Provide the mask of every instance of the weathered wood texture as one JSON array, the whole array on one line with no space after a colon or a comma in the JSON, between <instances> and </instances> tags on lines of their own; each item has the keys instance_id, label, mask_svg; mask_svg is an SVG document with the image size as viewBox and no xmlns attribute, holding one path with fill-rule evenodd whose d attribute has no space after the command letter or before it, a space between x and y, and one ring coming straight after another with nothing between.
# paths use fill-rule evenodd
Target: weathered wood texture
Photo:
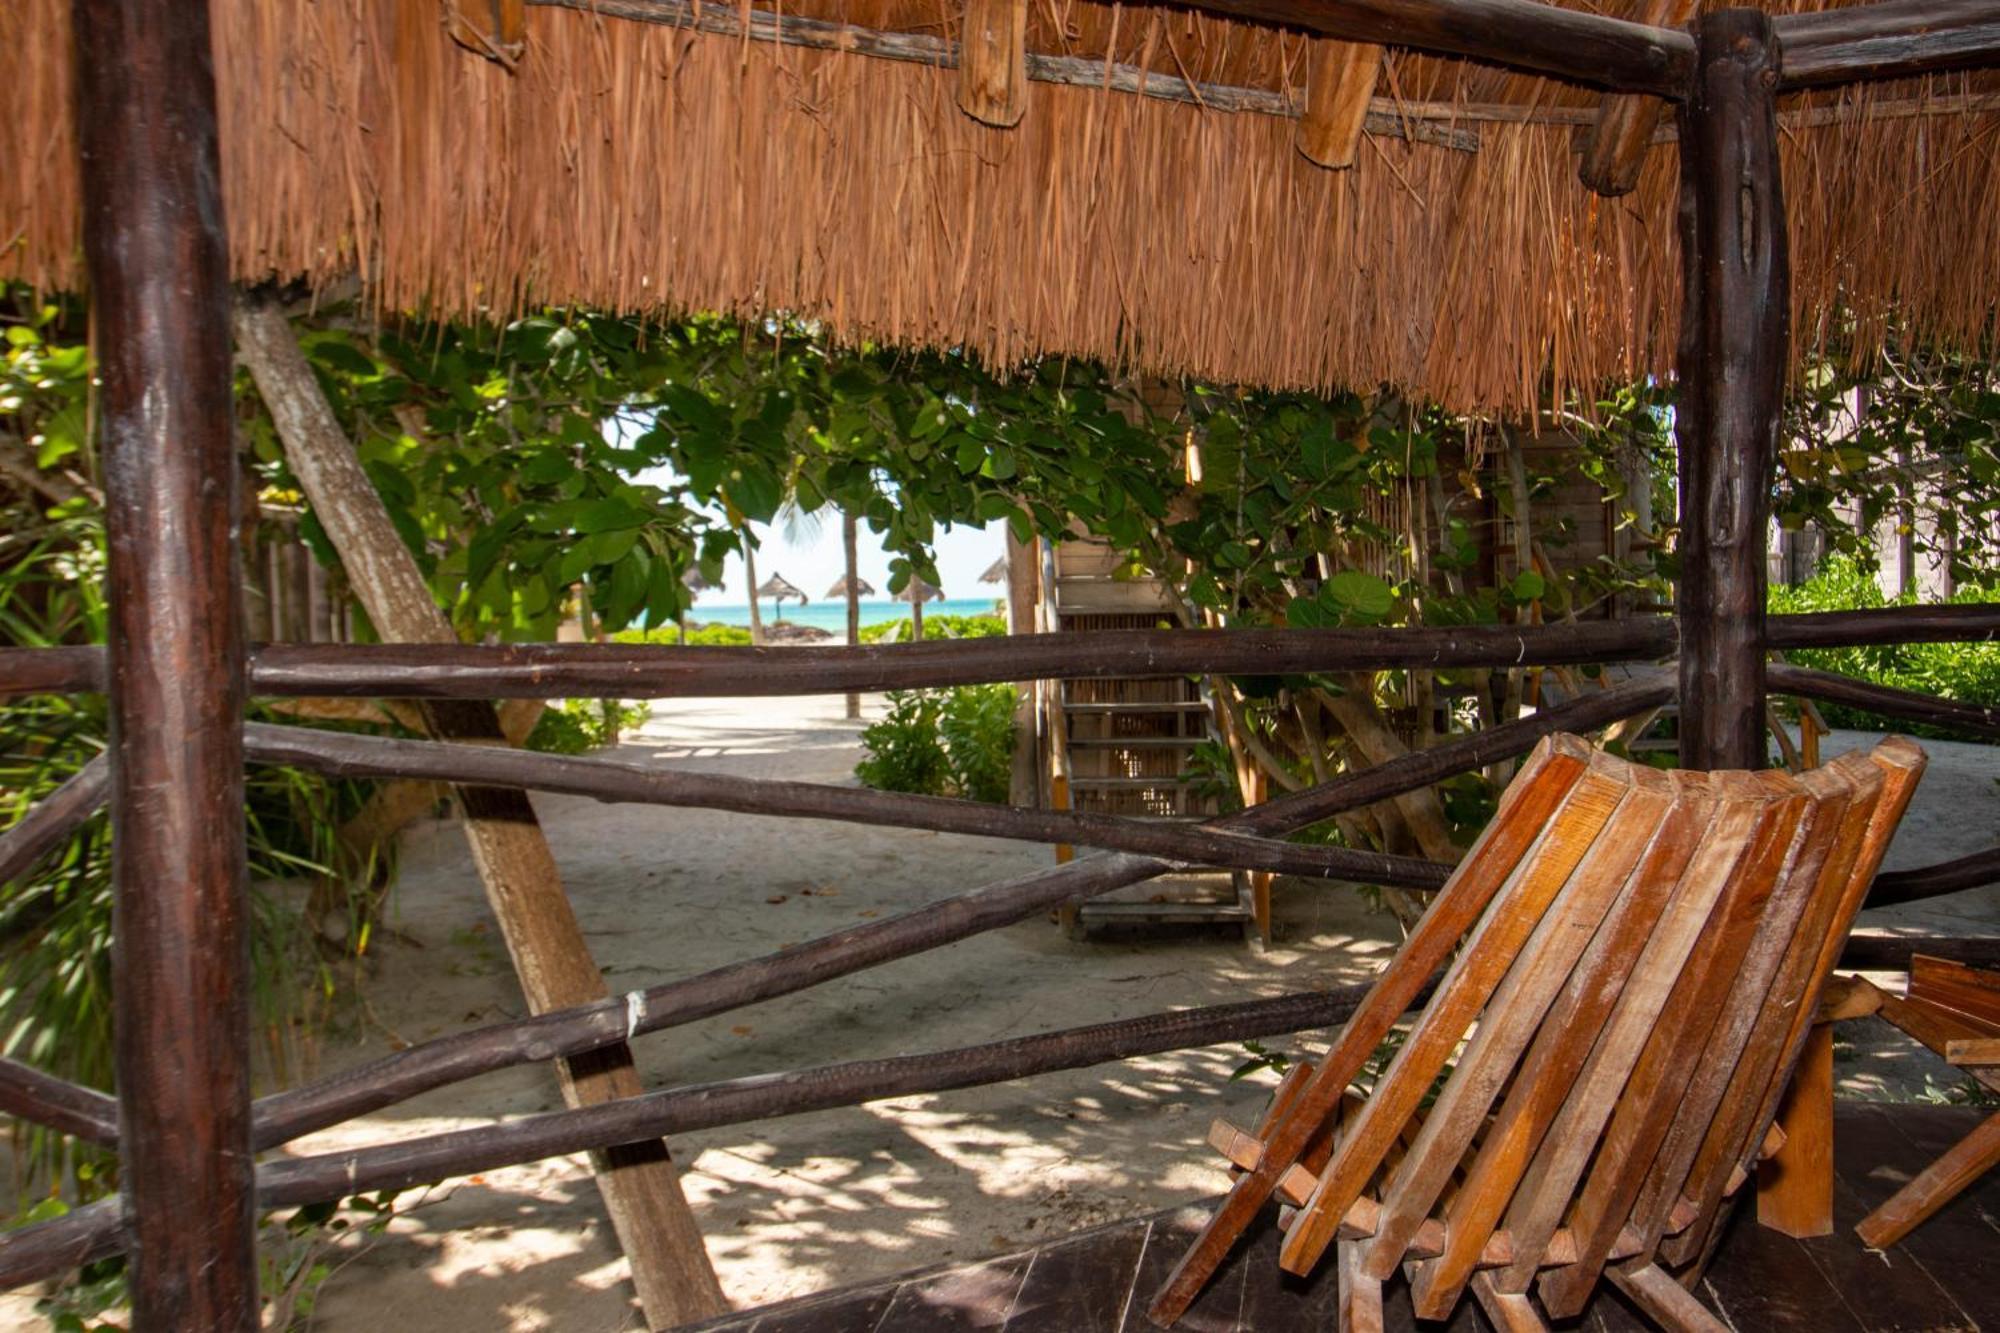
<instances>
[{"instance_id":1,"label":"weathered wood texture","mask_svg":"<svg viewBox=\"0 0 2000 1333\"><path fill-rule=\"evenodd\" d=\"M1206 1211L1192 1206L1069 1235L1023 1252L951 1264L875 1283L829 1291L725 1317L689 1333L837 1333L874 1326L891 1306L931 1315L929 1327L984 1328L1004 1333L1147 1333L1143 1298L1198 1231ZM2000 1212L2000 1179L1990 1178L1886 1256L1868 1256L1850 1231L1804 1244L1761 1229L1740 1213L1696 1298L1736 1329L1764 1333L1890 1333L1894 1330L1985 1328L2000 1325L2000 1292L1990 1280L1990 1231L1980 1215ZM1336 1274L1329 1264L1307 1281L1280 1274L1274 1261L1281 1232L1262 1225L1229 1259L1182 1325L1208 1333L1324 1333L1337 1327ZM1856 1210L1872 1205L1924 1160L1916 1142L1950 1141L1978 1122L1978 1113L1964 1109L1843 1104L1836 1120L1840 1197ZM1467 1304L1446 1324L1416 1322L1402 1280L1384 1285L1383 1327L1393 1333L1470 1333L1486 1327ZM1619 1296L1607 1292L1594 1301L1577 1328L1587 1333L1636 1333L1653 1327Z\"/></svg>"},{"instance_id":2,"label":"weathered wood texture","mask_svg":"<svg viewBox=\"0 0 2000 1333\"><path fill-rule=\"evenodd\" d=\"M383 640L447 648L459 642L317 384L280 306L251 297L238 305L235 322L238 342L286 449L286 459L338 553L358 598ZM602 999L609 992L586 944L536 815L524 792L503 787L461 786L453 793L464 815L462 826L530 1009L542 1012ZM656 1323L682 1322L727 1308L664 1143L618 1146L595 1164L599 1186L647 1315ZM568 1059L557 1071L564 1098L574 1107L634 1096L642 1087L628 1047L612 1042ZM427 703L423 721L433 737L505 744L504 733L493 705L471 699Z\"/></svg>"},{"instance_id":3,"label":"weathered wood texture","mask_svg":"<svg viewBox=\"0 0 2000 1333\"><path fill-rule=\"evenodd\" d=\"M1041 679L1080 679L1158 675L1305 673L1478 666L1554 665L1652 660L1673 656L1680 640L1675 622L1660 618L1525 626L1372 630L1101 631L861 647L695 648L588 645L263 645L250 651L249 687L261 696L457 698L666 697L797 695ZM1774 650L1920 642L1985 642L2000 639L2000 604L1974 603L1770 616L1765 641ZM101 691L105 680L102 649L0 649L0 696Z\"/></svg>"},{"instance_id":4,"label":"weathered wood texture","mask_svg":"<svg viewBox=\"0 0 2000 1333\"><path fill-rule=\"evenodd\" d=\"M2000 14L1989 0L1888 0L1878 3L1783 16L1773 21L1782 52L1781 88L1825 86L2000 64Z\"/></svg>"},{"instance_id":5,"label":"weathered wood texture","mask_svg":"<svg viewBox=\"0 0 2000 1333\"><path fill-rule=\"evenodd\" d=\"M129 1279L135 1324L149 1328L255 1329L259 1310L251 1184L247 893L245 884L241 731L243 638L234 529L235 468L226 250L208 5L198 0L76 0L73 9L85 247L91 289L107 543L116 1059L125 1154L126 1236L135 1256Z\"/></svg>"},{"instance_id":6,"label":"weathered wood texture","mask_svg":"<svg viewBox=\"0 0 2000 1333\"><path fill-rule=\"evenodd\" d=\"M1311 43L1307 101L1294 141L1306 159L1329 169L1344 169L1354 165L1383 61L1381 45L1324 39Z\"/></svg>"},{"instance_id":7,"label":"weathered wood texture","mask_svg":"<svg viewBox=\"0 0 2000 1333\"><path fill-rule=\"evenodd\" d=\"M1306 30L1353 41L1386 43L1542 72L1587 85L1673 97L1683 96L1694 50L1686 33L1523 0L1201 0L1199 8Z\"/></svg>"},{"instance_id":8,"label":"weathered wood texture","mask_svg":"<svg viewBox=\"0 0 2000 1333\"><path fill-rule=\"evenodd\" d=\"M1647 154L1651 149L1664 104L1657 98L1628 93L1607 94L1600 103L1592 130L1585 142L1579 173L1583 183L1598 194L1614 197L1630 193L1635 188ZM1692 0L1651 0L1642 19L1653 26L1670 27L1685 23L1692 9Z\"/></svg>"},{"instance_id":9,"label":"weathered wood texture","mask_svg":"<svg viewBox=\"0 0 2000 1333\"><path fill-rule=\"evenodd\" d=\"M0 887L23 875L38 859L59 844L108 801L111 782L110 759L101 753L23 814L21 818L0 834Z\"/></svg>"},{"instance_id":10,"label":"weathered wood texture","mask_svg":"<svg viewBox=\"0 0 2000 1333\"><path fill-rule=\"evenodd\" d=\"M1027 111L1028 97L1026 58L1027 0L968 0L964 7L957 96L958 107L974 119L1001 128L1017 125Z\"/></svg>"},{"instance_id":11,"label":"weathered wood texture","mask_svg":"<svg viewBox=\"0 0 2000 1333\"><path fill-rule=\"evenodd\" d=\"M570 757L487 747L373 737L253 723L246 730L246 749L253 760L297 766L342 777L377 778L410 777L558 792L607 800L932 830L1130 851L1194 863L1426 888L1440 887L1450 868L1418 859L1336 847L1309 846L1124 817L1062 811L1021 809L981 802L828 785L670 770L607 759Z\"/></svg>"},{"instance_id":12,"label":"weathered wood texture","mask_svg":"<svg viewBox=\"0 0 2000 1333\"><path fill-rule=\"evenodd\" d=\"M1767 667L1767 682L1771 691L1864 709L1895 719L1957 729L1979 736L2000 739L2000 709L1899 689L1833 673L1778 663Z\"/></svg>"},{"instance_id":13,"label":"weathered wood texture","mask_svg":"<svg viewBox=\"0 0 2000 1333\"><path fill-rule=\"evenodd\" d=\"M1869 906L1883 906L1938 896L2000 881L2000 846L1931 866L1879 874L1867 899Z\"/></svg>"},{"instance_id":14,"label":"weathered wood texture","mask_svg":"<svg viewBox=\"0 0 2000 1333\"><path fill-rule=\"evenodd\" d=\"M1692 95L1679 113L1681 175L1679 210L1684 286L1677 368L1676 430L1681 470L1680 576L1675 597L1681 628L1681 761L1691 768L1755 769L1764 763L1766 567L1769 485L1788 361L1789 273L1773 93L1777 55L1768 19L1750 10L1705 13L1694 25L1697 53Z\"/></svg>"}]
</instances>

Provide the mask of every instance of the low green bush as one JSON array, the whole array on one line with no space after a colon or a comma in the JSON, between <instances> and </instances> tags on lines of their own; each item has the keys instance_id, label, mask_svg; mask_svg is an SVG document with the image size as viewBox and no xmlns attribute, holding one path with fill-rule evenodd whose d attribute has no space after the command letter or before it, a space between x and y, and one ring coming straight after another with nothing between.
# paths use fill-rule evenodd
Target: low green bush
<instances>
[{"instance_id":1,"label":"low green bush","mask_svg":"<svg viewBox=\"0 0 2000 1333\"><path fill-rule=\"evenodd\" d=\"M644 702L591 699L562 700L545 709L524 743L524 749L559 754L581 754L616 743L619 734L643 723L649 715L649 708Z\"/></svg>"},{"instance_id":2,"label":"low green bush","mask_svg":"<svg viewBox=\"0 0 2000 1333\"><path fill-rule=\"evenodd\" d=\"M996 803L1007 801L1016 736L1013 725L1016 690L1005 683L940 690L889 691L887 715L863 730L860 738L867 753L854 771L865 785L881 790L952 796Z\"/></svg>"},{"instance_id":3,"label":"low green bush","mask_svg":"<svg viewBox=\"0 0 2000 1333\"><path fill-rule=\"evenodd\" d=\"M996 614L963 615L940 614L925 616L924 639L966 639L1004 636L1007 632L1005 618ZM901 627L895 642L910 642L913 636L913 617L878 622L861 627L859 637L862 644L880 643L894 629Z\"/></svg>"},{"instance_id":4,"label":"low green bush","mask_svg":"<svg viewBox=\"0 0 2000 1333\"><path fill-rule=\"evenodd\" d=\"M685 640L686 646L748 646L752 643L749 627L716 623L710 623L687 628ZM673 625L649 629L628 629L612 634L612 641L623 644L677 645L683 642L680 630Z\"/></svg>"},{"instance_id":5,"label":"low green bush","mask_svg":"<svg viewBox=\"0 0 2000 1333\"><path fill-rule=\"evenodd\" d=\"M2000 707L2000 643L1920 643L1800 650L1786 654L1795 664L1985 707ZM1890 599L1883 594L1872 572L1852 558L1836 557L1827 561L1813 578L1799 585L1771 587L1768 608L1773 613L1800 613L1914 604L1915 598ZM1867 729L1893 729L1918 735L1971 740L1985 739L1940 728L1891 720L1849 706L1820 704L1820 711L1831 725ZM2000 586L1962 586L1950 600L1955 603L2000 602Z\"/></svg>"}]
</instances>

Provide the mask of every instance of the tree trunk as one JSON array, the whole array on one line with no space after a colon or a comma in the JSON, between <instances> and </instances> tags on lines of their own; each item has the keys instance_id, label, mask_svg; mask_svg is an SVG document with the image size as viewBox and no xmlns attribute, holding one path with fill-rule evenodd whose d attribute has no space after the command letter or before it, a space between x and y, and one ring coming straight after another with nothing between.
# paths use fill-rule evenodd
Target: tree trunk
<instances>
[{"instance_id":1,"label":"tree trunk","mask_svg":"<svg viewBox=\"0 0 2000 1333\"><path fill-rule=\"evenodd\" d=\"M240 350L274 419L294 473L345 566L357 595L384 641L435 643L457 641L317 385L281 308L269 302L246 302L238 307L236 326ZM466 835L528 1002L536 1012L602 999L609 993L587 947L532 806L520 790L458 788ZM664 1143L649 1140L593 1155L598 1183L651 1325L664 1326L720 1313L727 1308ZM570 1059L558 1067L565 1100L572 1106L598 1104L643 1092L628 1046L619 1044ZM436 738L502 742L500 722L490 703L438 700L424 706L429 729Z\"/></svg>"},{"instance_id":2,"label":"tree trunk","mask_svg":"<svg viewBox=\"0 0 2000 1333\"><path fill-rule=\"evenodd\" d=\"M748 587L748 610L752 645L761 645L766 642L757 592L758 584L754 559L754 540L746 523L738 528L745 564L745 574Z\"/></svg>"},{"instance_id":3,"label":"tree trunk","mask_svg":"<svg viewBox=\"0 0 2000 1333\"><path fill-rule=\"evenodd\" d=\"M850 647L859 645L860 618L858 580L858 524L855 514L850 510L842 508L842 538L845 570L846 618L847 643ZM846 718L859 719L861 715L860 694L851 692L846 695Z\"/></svg>"},{"instance_id":4,"label":"tree trunk","mask_svg":"<svg viewBox=\"0 0 2000 1333\"><path fill-rule=\"evenodd\" d=\"M1377 712L1369 695L1367 680L1356 677L1345 683L1344 693L1315 692L1370 765L1381 765L1409 753ZM1449 864L1455 864L1462 854L1450 836L1449 826L1434 788L1426 788L1396 796L1393 802L1427 857Z\"/></svg>"},{"instance_id":5,"label":"tree trunk","mask_svg":"<svg viewBox=\"0 0 2000 1333\"><path fill-rule=\"evenodd\" d=\"M923 598L919 596L912 599L913 622L912 629L912 642L920 641L924 638L923 627Z\"/></svg>"}]
</instances>

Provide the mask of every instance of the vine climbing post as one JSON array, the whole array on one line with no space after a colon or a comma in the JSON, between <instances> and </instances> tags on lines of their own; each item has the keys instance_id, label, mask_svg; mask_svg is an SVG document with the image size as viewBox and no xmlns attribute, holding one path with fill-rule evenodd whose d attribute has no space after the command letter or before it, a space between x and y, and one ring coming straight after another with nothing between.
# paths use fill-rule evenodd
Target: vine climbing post
<instances>
[{"instance_id":1,"label":"vine climbing post","mask_svg":"<svg viewBox=\"0 0 2000 1333\"><path fill-rule=\"evenodd\" d=\"M99 394L108 557L111 774L115 940L113 966L122 1186L135 1327L153 1329L253 1330L259 1323L250 1114L247 896L244 853L241 624L236 554L229 296L209 13L205 0L74 0L73 13L84 232L101 387Z\"/></svg>"},{"instance_id":2,"label":"vine climbing post","mask_svg":"<svg viewBox=\"0 0 2000 1333\"><path fill-rule=\"evenodd\" d=\"M1766 555L1770 483L1788 356L1789 268L1774 105L1779 60L1769 18L1754 9L1705 13L1695 22L1696 60L1691 95L1679 110L1681 166L1679 225L1685 277L1678 359L1677 431L1681 473L1680 576L1676 599L1681 627L1681 761L1694 769L1763 767L1765 745Z\"/></svg>"}]
</instances>

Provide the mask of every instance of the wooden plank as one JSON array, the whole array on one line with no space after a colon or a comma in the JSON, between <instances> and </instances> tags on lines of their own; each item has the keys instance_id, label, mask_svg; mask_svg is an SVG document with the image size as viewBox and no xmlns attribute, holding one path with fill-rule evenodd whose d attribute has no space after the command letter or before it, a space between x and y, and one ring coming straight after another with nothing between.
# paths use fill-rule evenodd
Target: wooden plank
<instances>
[{"instance_id":1,"label":"wooden plank","mask_svg":"<svg viewBox=\"0 0 2000 1333\"><path fill-rule=\"evenodd\" d=\"M1802 1055L1795 1068L1787 1098L1781 1105L1780 1120L1787 1128L1786 1148L1780 1155L1759 1165L1757 1184L1757 1218L1761 1225L1797 1239L1828 1235L1833 1229L1833 1144L1832 1140L1833 1048L1831 1025L1818 1025L1811 1030Z\"/></svg>"},{"instance_id":2,"label":"wooden plank","mask_svg":"<svg viewBox=\"0 0 2000 1333\"><path fill-rule=\"evenodd\" d=\"M1268 1200L1277 1183L1333 1113L1351 1079L1515 869L1540 830L1585 775L1590 752L1580 741L1552 736L1539 744L1507 791L1493 820L1429 909L1314 1072L1294 1112L1272 1130L1260 1168L1241 1177L1151 1301L1149 1316L1160 1325L1175 1323L1220 1266L1237 1239Z\"/></svg>"},{"instance_id":3,"label":"wooden plank","mask_svg":"<svg viewBox=\"0 0 2000 1333\"><path fill-rule=\"evenodd\" d=\"M1339 1290L1337 1328L1340 1333L1384 1333L1383 1280L1367 1271L1363 1253L1364 1241L1342 1240L1337 1243L1337 1285Z\"/></svg>"},{"instance_id":4,"label":"wooden plank","mask_svg":"<svg viewBox=\"0 0 2000 1333\"><path fill-rule=\"evenodd\" d=\"M1613 904L1666 823L1672 804L1672 782L1652 769L1629 769L1632 784L1588 856L1580 863L1511 966L1432 1108L1402 1165L1383 1194L1378 1231L1367 1251L1365 1269L1379 1280L1399 1268L1407 1244L1484 1126L1490 1108ZM1526 1168L1525 1155L1516 1155L1515 1173ZM1481 1159L1494 1145L1481 1147Z\"/></svg>"},{"instance_id":5,"label":"wooden plank","mask_svg":"<svg viewBox=\"0 0 2000 1333\"><path fill-rule=\"evenodd\" d=\"M1705 13L1694 25L1697 56L1691 95L1680 111L1682 307L1676 363L1682 542L1676 604L1681 626L1680 750L1683 766L1705 769L1756 769L1764 766L1766 551L1771 472L1788 360L1789 266L1773 92L1779 55L1768 17L1750 10Z\"/></svg>"},{"instance_id":6,"label":"wooden plank","mask_svg":"<svg viewBox=\"0 0 2000 1333\"><path fill-rule=\"evenodd\" d=\"M1126 1226L1058 1243L1036 1251L1004 1327L1008 1333L1074 1333L1078 1330L1114 1330L1132 1296L1133 1282L1150 1228L1143 1226Z\"/></svg>"},{"instance_id":7,"label":"wooden plank","mask_svg":"<svg viewBox=\"0 0 2000 1333\"><path fill-rule=\"evenodd\" d=\"M1716 774L1725 801L1752 805L1761 815L1751 848L1735 869L1674 987L1660 1020L1653 1025L1606 1131L1597 1164L1580 1189L1569 1222L1578 1239L1579 1262L1542 1275L1537 1286L1544 1307L1557 1319L1580 1312L1638 1196L1657 1150L1670 1129L1688 1081L1714 1029L1775 887L1775 880L1804 811L1803 797L1757 803L1769 791L1746 774Z\"/></svg>"},{"instance_id":8,"label":"wooden plank","mask_svg":"<svg viewBox=\"0 0 2000 1333\"><path fill-rule=\"evenodd\" d=\"M1612 1281L1650 1317L1664 1328L1680 1333L1730 1333L1728 1328L1667 1273L1656 1265L1648 1264L1638 1269L1614 1269L1611 1273Z\"/></svg>"},{"instance_id":9,"label":"wooden plank","mask_svg":"<svg viewBox=\"0 0 2000 1333\"><path fill-rule=\"evenodd\" d=\"M1968 1023L1994 1028L1992 1035L2000 1035L2000 970L1978 967L1933 955L1916 955L1911 958L1908 997L1951 1011Z\"/></svg>"},{"instance_id":10,"label":"wooden plank","mask_svg":"<svg viewBox=\"0 0 2000 1333\"><path fill-rule=\"evenodd\" d=\"M1869 1333L1817 1268L1801 1256L1798 1242L1757 1225L1740 1211L1722 1238L1723 1258L1708 1268L1702 1283L1729 1324L1743 1333L1753 1330L1810 1330L1814 1333Z\"/></svg>"},{"instance_id":11,"label":"wooden plank","mask_svg":"<svg viewBox=\"0 0 2000 1333\"><path fill-rule=\"evenodd\" d=\"M1947 1042L1944 1057L1950 1064L1988 1066L2000 1064L2000 1038L1955 1039Z\"/></svg>"},{"instance_id":12,"label":"wooden plank","mask_svg":"<svg viewBox=\"0 0 2000 1333\"><path fill-rule=\"evenodd\" d=\"M233 376L228 330L228 271L208 4L167 0L79 0L68 8L74 39L84 249L90 288L106 523L114 945L112 969L124 1228L134 1250L129 1282L135 1327L249 1331L260 1322L250 1131L249 906L245 876L242 750L243 654L236 523Z\"/></svg>"},{"instance_id":13,"label":"wooden plank","mask_svg":"<svg viewBox=\"0 0 2000 1333\"><path fill-rule=\"evenodd\" d=\"M1383 61L1383 49L1379 45L1322 39L1311 42L1306 106L1296 132L1295 143L1302 156L1328 169L1344 169L1353 166Z\"/></svg>"},{"instance_id":14,"label":"wooden plank","mask_svg":"<svg viewBox=\"0 0 2000 1333\"><path fill-rule=\"evenodd\" d=\"M1875 1209L1856 1228L1857 1234L1870 1247L1882 1249L1895 1244L2000 1162L2000 1113L1995 1113L1929 1165L1896 1194Z\"/></svg>"},{"instance_id":15,"label":"wooden plank","mask_svg":"<svg viewBox=\"0 0 2000 1333\"><path fill-rule=\"evenodd\" d=\"M1887 0L1848 9L1788 15L1775 24L1783 48L1782 87L1789 89L1883 79L1988 65L2000 61L2000 15L1987 0Z\"/></svg>"},{"instance_id":16,"label":"wooden plank","mask_svg":"<svg viewBox=\"0 0 2000 1333\"><path fill-rule=\"evenodd\" d=\"M1964 1109L1908 1105L1862 1105L1843 1103L1837 1123L1837 1161L1841 1183L1837 1207L1849 1196L1860 1214L1880 1206L1977 1125L1978 1116ZM1936 1282L1965 1315L1947 1328L2000 1329L2000 1285L1992 1282L1990 1257L1994 1235L1992 1218L2000 1215L2000 1177L1989 1173L1886 1252L1890 1263L1912 1262ZM1845 1227L1832 1239L1845 1244L1861 1244L1852 1230Z\"/></svg>"},{"instance_id":17,"label":"wooden plank","mask_svg":"<svg viewBox=\"0 0 2000 1333\"><path fill-rule=\"evenodd\" d=\"M1562 1107L1708 825L1714 809L1706 781L1672 780L1677 799L1620 901L1583 956L1535 1040L1453 1206L1445 1243L1437 1259L1416 1263L1412 1283L1412 1302L1419 1316L1439 1319L1456 1304L1465 1284L1549 1128Z\"/></svg>"},{"instance_id":18,"label":"wooden plank","mask_svg":"<svg viewBox=\"0 0 2000 1333\"><path fill-rule=\"evenodd\" d=\"M1522 861L1476 927L1437 992L1404 1041L1375 1090L1340 1139L1313 1196L1301 1210L1280 1251L1285 1270L1305 1274L1318 1262L1345 1212L1380 1165L1382 1156L1430 1089L1431 1083L1499 984L1563 886L1595 842L1629 788L1617 775L1622 767L1599 762L1579 781L1528 857Z\"/></svg>"}]
</instances>

